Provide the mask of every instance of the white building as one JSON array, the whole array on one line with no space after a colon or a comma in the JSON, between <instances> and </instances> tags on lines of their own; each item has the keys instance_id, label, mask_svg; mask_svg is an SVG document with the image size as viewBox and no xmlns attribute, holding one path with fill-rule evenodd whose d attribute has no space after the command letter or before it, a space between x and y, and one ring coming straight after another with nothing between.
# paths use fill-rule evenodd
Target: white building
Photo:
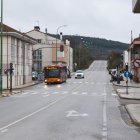
<instances>
[{"instance_id":1,"label":"white building","mask_svg":"<svg viewBox=\"0 0 140 140\"><path fill-rule=\"evenodd\" d=\"M32 46L38 42L34 39L12 28L8 26L3 24L3 53L3 64L2 62L3 68L2 72L3 74L3 87L4 89L8 89L10 86L10 75L9 73L10 63L14 63L13 64L14 69L12 75L12 87L13 87L25 84L32 82L32 73L31 75L32 69Z\"/></svg>"},{"instance_id":2,"label":"white building","mask_svg":"<svg viewBox=\"0 0 140 140\"><path fill-rule=\"evenodd\" d=\"M28 35L38 40L38 42L33 48L33 70L38 72L42 72L44 67L44 66L49 65L60 63L62 63L66 65L67 66L69 66L69 60L71 60L70 63L72 63L73 63L73 59L69 57L73 57L72 52L72 48L70 47L70 43L66 44L61 40L50 36L46 33L48 32L46 30L45 33L44 33L40 31L40 27L39 26L35 26L34 29L26 33ZM62 53L60 50L60 45L62 45L64 46L64 50ZM72 64L70 69L72 70ZM69 51L69 46L70 48L70 54Z\"/></svg>"}]
</instances>

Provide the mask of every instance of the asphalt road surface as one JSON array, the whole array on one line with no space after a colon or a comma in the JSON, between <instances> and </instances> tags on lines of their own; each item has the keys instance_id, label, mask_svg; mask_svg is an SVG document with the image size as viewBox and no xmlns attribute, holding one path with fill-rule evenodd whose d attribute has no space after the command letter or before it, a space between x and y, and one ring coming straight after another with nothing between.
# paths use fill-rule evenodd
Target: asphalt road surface
<instances>
[{"instance_id":1,"label":"asphalt road surface","mask_svg":"<svg viewBox=\"0 0 140 140\"><path fill-rule=\"evenodd\" d=\"M73 75L71 79L68 79L66 83L50 85L46 85L43 83L24 89L23 89L21 93L4 98L0 98L0 140L140 140L140 133L137 131L138 127L132 125L128 125L122 118L122 113L120 110L120 105L118 101L118 98L110 82L110 77L106 69L106 61L95 61L88 69L84 71L85 75L85 79L75 79Z\"/></svg>"}]
</instances>

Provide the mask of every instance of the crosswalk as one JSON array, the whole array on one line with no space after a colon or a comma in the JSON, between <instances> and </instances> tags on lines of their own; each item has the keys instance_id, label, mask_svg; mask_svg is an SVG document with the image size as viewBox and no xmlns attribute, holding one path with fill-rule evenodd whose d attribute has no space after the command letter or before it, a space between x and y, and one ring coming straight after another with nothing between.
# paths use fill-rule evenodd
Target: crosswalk
<instances>
[{"instance_id":1,"label":"crosswalk","mask_svg":"<svg viewBox=\"0 0 140 140\"><path fill-rule=\"evenodd\" d=\"M51 95L51 96L56 95L73 95L88 96L103 96L107 95L107 93L99 92L95 92L81 91L83 92L77 91L71 91L73 92L67 91L52 91L48 92L50 91L37 92L30 90L26 90L22 91L18 94L16 94L12 97L20 97L27 96L36 95L40 95L44 97L47 97ZM112 93L111 95L113 96L117 96L117 94Z\"/></svg>"},{"instance_id":2,"label":"crosswalk","mask_svg":"<svg viewBox=\"0 0 140 140\"><path fill-rule=\"evenodd\" d=\"M94 82L80 81L67 81L68 84L82 84L95 85L112 85L112 83L100 82Z\"/></svg>"}]
</instances>

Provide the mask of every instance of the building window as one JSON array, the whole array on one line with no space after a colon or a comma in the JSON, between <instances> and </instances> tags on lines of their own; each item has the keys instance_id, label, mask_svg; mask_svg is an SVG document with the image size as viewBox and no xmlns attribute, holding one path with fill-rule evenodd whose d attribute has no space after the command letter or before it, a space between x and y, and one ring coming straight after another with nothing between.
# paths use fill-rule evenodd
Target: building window
<instances>
[{"instance_id":1,"label":"building window","mask_svg":"<svg viewBox=\"0 0 140 140\"><path fill-rule=\"evenodd\" d=\"M37 39L37 42L40 43L41 43L41 39Z\"/></svg>"}]
</instances>

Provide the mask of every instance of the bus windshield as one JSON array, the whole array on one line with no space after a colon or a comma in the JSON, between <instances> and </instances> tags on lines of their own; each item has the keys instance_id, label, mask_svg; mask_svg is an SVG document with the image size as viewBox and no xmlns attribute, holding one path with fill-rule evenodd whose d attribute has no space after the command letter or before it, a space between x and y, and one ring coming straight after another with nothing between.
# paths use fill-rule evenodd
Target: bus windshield
<instances>
[{"instance_id":1,"label":"bus windshield","mask_svg":"<svg viewBox=\"0 0 140 140\"><path fill-rule=\"evenodd\" d=\"M45 77L48 78L53 78L60 77L60 74L58 69L49 69L45 71Z\"/></svg>"}]
</instances>

